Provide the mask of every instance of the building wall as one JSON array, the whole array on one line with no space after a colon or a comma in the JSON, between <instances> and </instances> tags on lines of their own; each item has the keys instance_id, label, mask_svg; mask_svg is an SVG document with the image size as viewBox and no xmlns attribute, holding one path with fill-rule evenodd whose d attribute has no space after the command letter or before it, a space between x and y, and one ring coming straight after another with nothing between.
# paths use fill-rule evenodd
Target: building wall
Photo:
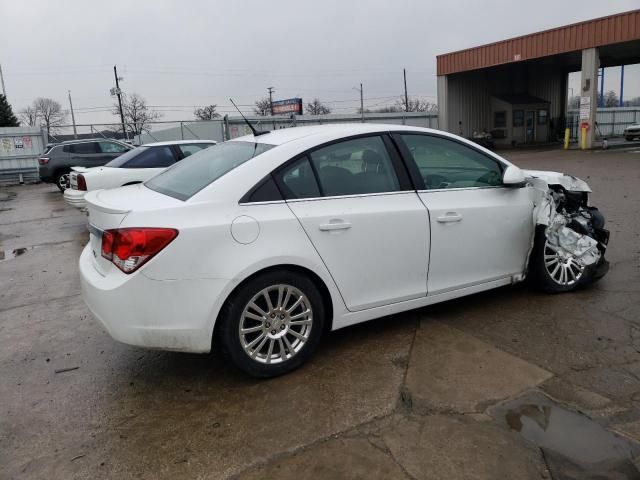
<instances>
[{"instance_id":1,"label":"building wall","mask_svg":"<svg viewBox=\"0 0 640 480\"><path fill-rule=\"evenodd\" d=\"M492 97L509 94L529 94L550 102L549 107L549 118L553 125L553 129L558 129L564 123L566 94L566 84L567 72L561 69L532 63L526 64L505 65L493 68L443 76L439 83L447 87L438 89L438 104L445 109L439 118L446 118L446 126L443 121L441 127L450 132L470 137L474 131L493 130ZM547 141L546 131L543 139L537 135L539 141Z\"/></svg>"},{"instance_id":2,"label":"building wall","mask_svg":"<svg viewBox=\"0 0 640 480\"><path fill-rule=\"evenodd\" d=\"M447 126L441 126L444 130L470 138L474 130L491 130L491 95L488 85L486 72L479 71L448 76L446 107Z\"/></svg>"}]
</instances>

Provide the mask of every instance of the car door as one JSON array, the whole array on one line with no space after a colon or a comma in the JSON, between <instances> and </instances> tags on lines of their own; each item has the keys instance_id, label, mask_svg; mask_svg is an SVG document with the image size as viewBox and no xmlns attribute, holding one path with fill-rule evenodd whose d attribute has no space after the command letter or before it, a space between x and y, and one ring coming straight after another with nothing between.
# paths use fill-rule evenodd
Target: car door
<instances>
[{"instance_id":1,"label":"car door","mask_svg":"<svg viewBox=\"0 0 640 480\"><path fill-rule=\"evenodd\" d=\"M416 183L421 185L418 194L430 212L431 246L428 280L428 293L433 295L523 273L533 235L533 198L529 187L518 188L503 186L502 175L505 165L491 156L471 146L456 140L436 135L406 133L393 135L407 161Z\"/></svg>"},{"instance_id":2,"label":"car door","mask_svg":"<svg viewBox=\"0 0 640 480\"><path fill-rule=\"evenodd\" d=\"M82 142L69 145L70 159L73 166L78 166L91 167L100 166L106 163L102 160L102 156L97 142L89 141L91 142Z\"/></svg>"},{"instance_id":3,"label":"car door","mask_svg":"<svg viewBox=\"0 0 640 480\"><path fill-rule=\"evenodd\" d=\"M278 173L276 179L291 209L298 219L335 281L348 309L355 311L425 296L429 246L429 230L428 213L410 184L409 178L389 138L380 134L341 141L316 149L299 158Z\"/></svg>"}]
</instances>

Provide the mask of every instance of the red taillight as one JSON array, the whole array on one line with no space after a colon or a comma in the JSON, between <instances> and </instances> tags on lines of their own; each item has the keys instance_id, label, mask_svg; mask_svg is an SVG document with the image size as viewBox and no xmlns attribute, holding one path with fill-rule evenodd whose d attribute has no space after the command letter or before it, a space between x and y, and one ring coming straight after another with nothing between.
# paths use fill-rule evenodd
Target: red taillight
<instances>
[{"instance_id":1,"label":"red taillight","mask_svg":"<svg viewBox=\"0 0 640 480\"><path fill-rule=\"evenodd\" d=\"M87 191L87 187L85 178L82 174L78 174L76 177L77 186L77 190L86 191Z\"/></svg>"},{"instance_id":2,"label":"red taillight","mask_svg":"<svg viewBox=\"0 0 640 480\"><path fill-rule=\"evenodd\" d=\"M44 165L48 164L48 163L50 159L47 157L40 157L39 159L38 157L38 162L40 165Z\"/></svg>"},{"instance_id":3,"label":"red taillight","mask_svg":"<svg viewBox=\"0 0 640 480\"><path fill-rule=\"evenodd\" d=\"M113 263L122 271L127 274L134 272L169 244L178 234L178 230L166 228L124 228L104 231L102 237L102 256Z\"/></svg>"}]
</instances>

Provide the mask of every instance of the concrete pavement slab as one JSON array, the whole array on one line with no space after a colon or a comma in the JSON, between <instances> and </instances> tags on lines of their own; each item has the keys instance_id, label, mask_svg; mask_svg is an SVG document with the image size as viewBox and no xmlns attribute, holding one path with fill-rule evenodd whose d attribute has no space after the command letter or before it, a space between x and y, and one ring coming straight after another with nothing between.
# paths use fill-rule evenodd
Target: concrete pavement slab
<instances>
[{"instance_id":1,"label":"concrete pavement slab","mask_svg":"<svg viewBox=\"0 0 640 480\"><path fill-rule=\"evenodd\" d=\"M462 413L483 411L488 404L514 395L526 389L539 384L553 375L549 372L460 331L442 324L425 319L421 323L416 333L406 379L406 387L411 395L412 407L418 411L425 410L448 411Z\"/></svg>"}]
</instances>

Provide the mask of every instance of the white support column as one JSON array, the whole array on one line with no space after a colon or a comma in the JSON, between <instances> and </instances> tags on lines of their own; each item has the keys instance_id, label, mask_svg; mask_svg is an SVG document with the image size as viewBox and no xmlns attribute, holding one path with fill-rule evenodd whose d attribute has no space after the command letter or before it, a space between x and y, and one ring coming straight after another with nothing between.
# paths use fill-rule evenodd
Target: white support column
<instances>
[{"instance_id":1,"label":"white support column","mask_svg":"<svg viewBox=\"0 0 640 480\"><path fill-rule=\"evenodd\" d=\"M588 98L590 103L590 107L586 118L583 118L583 113L587 113L585 108L581 108L580 123L587 122L589 125L586 142L586 147L590 149L594 147L596 130L595 126L598 102L598 70L600 66L599 52L597 48L590 48L582 51L582 60L581 81L580 96ZM578 131L579 137L581 140L581 131Z\"/></svg>"},{"instance_id":2,"label":"white support column","mask_svg":"<svg viewBox=\"0 0 640 480\"><path fill-rule=\"evenodd\" d=\"M445 131L450 131L448 123L448 78L446 75L437 76L437 95L438 117L438 129Z\"/></svg>"}]
</instances>

